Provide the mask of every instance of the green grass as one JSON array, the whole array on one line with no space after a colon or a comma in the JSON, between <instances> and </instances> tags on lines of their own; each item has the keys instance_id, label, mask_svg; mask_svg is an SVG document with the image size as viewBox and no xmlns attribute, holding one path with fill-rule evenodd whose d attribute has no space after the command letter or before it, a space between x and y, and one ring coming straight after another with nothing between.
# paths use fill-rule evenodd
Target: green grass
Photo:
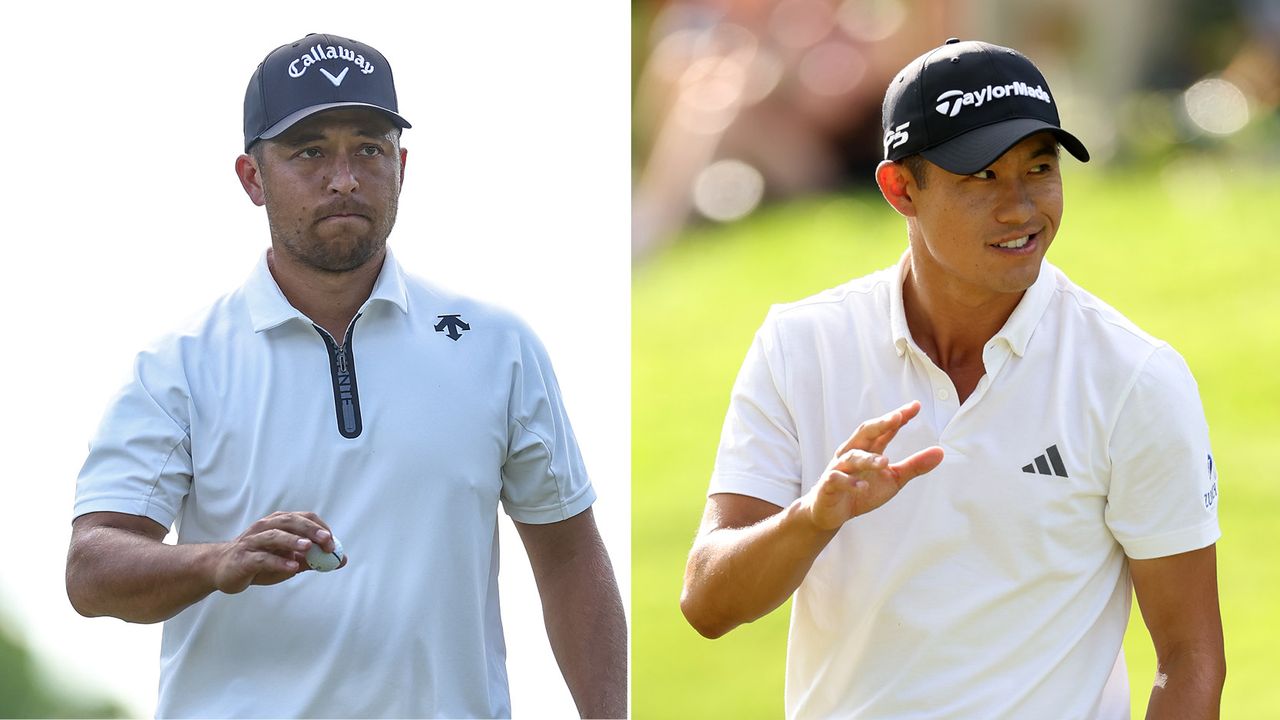
<instances>
[{"instance_id":1,"label":"green grass","mask_svg":"<svg viewBox=\"0 0 1280 720\"><path fill-rule=\"evenodd\" d=\"M678 245L635 269L633 279L633 707L636 718L695 717L775 718L781 715L788 606L715 642L701 639L684 621L677 606L684 560L697 526L731 384L753 334L771 303L790 301L894 263L906 244L903 222L876 195L818 199L768 209L739 224L691 230ZM1280 243L1275 221L1280 203L1280 176L1241 172L1200 188L1185 175L1173 196L1154 174L1102 174L1089 168L1067 176L1067 213L1049 258L1079 283L1182 352L1198 379L1221 475L1219 572L1229 668L1223 717L1264 717L1280 706L1280 685L1273 683L1274 649L1280 642L1280 571L1271 519L1280 507L1280 483L1273 483L1275 438L1280 434L1280 377L1273 367L1280 354ZM1135 717L1142 717L1154 672L1154 654L1136 608L1126 640Z\"/></svg>"}]
</instances>

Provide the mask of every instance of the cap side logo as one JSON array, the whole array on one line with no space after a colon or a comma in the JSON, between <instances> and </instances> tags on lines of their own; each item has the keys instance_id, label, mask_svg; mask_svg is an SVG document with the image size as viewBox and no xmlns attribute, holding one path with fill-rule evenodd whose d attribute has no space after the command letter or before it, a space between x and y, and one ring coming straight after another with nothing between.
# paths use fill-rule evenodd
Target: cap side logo
<instances>
[{"instance_id":1,"label":"cap side logo","mask_svg":"<svg viewBox=\"0 0 1280 720\"><path fill-rule=\"evenodd\" d=\"M909 133L905 131L909 126L911 122L904 122L886 132L884 139L884 150L886 154L892 149L898 147L907 142L909 138Z\"/></svg>"},{"instance_id":2,"label":"cap side logo","mask_svg":"<svg viewBox=\"0 0 1280 720\"><path fill-rule=\"evenodd\" d=\"M937 96L935 109L941 114L955 118L965 106L980 107L988 102L1018 96L1028 97L1040 100L1048 104L1052 104L1051 98L1041 85L1032 87L1023 82L1015 82L1002 85L988 85L975 91L948 90Z\"/></svg>"},{"instance_id":3,"label":"cap side logo","mask_svg":"<svg viewBox=\"0 0 1280 720\"><path fill-rule=\"evenodd\" d=\"M334 59L343 60L352 64L358 68L363 75L371 74L375 68L363 55L342 46L324 45L317 44L313 46L304 54L290 62L288 69L289 77L298 78L302 77L310 66L327 59ZM336 81L332 75L322 70L335 86L340 84L345 73L345 68Z\"/></svg>"}]
</instances>

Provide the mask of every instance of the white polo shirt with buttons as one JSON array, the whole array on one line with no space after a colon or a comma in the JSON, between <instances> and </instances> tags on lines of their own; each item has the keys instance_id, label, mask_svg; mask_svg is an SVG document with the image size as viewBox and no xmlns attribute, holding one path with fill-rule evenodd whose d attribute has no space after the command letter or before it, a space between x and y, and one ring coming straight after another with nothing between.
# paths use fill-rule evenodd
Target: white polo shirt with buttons
<instances>
[{"instance_id":1,"label":"white polo shirt with buttons","mask_svg":"<svg viewBox=\"0 0 1280 720\"><path fill-rule=\"evenodd\" d=\"M924 407L884 451L893 461L936 443L946 451L941 466L911 482L888 504L846 523L819 556L795 595L789 635L785 703L789 718L1128 718L1129 700L1121 643L1129 617L1131 587L1126 560L1160 557L1206 547L1218 539L1216 473L1196 384L1182 358L1168 345L1148 335L1047 264L983 355L986 374L962 405L950 380L911 339L903 309L902 288L909 255L899 265L772 311L756 336L733 389L709 493L737 493L786 507L811 489L839 447L862 422L917 399Z\"/></svg>"},{"instance_id":2,"label":"white polo shirt with buttons","mask_svg":"<svg viewBox=\"0 0 1280 720\"><path fill-rule=\"evenodd\" d=\"M349 553L349 566L330 574L308 572L274 586L254 586L237 595L214 593L164 623L159 717L502 717L510 714L498 590L497 508L523 523L550 523L586 510L595 499L545 350L529 328L507 312L446 292L405 274L388 251L381 273L344 339L332 339L288 303L262 260L244 286L217 302L193 324L138 355L132 380L109 406L78 481L75 514L111 511L149 517L167 528L176 522L179 544L231 541L258 519L276 511L313 510L328 522Z\"/></svg>"}]
</instances>

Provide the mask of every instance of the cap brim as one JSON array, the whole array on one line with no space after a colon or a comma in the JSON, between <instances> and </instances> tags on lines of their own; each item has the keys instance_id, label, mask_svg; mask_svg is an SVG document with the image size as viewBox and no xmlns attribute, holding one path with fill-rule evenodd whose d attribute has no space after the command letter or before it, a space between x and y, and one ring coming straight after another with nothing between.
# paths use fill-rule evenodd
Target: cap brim
<instances>
[{"instance_id":1,"label":"cap brim","mask_svg":"<svg viewBox=\"0 0 1280 720\"><path fill-rule=\"evenodd\" d=\"M271 139L278 136L300 121L320 112L338 108L351 107L359 107L368 108L379 112L388 117L393 123L402 128L412 128L411 124L397 113L380 106L368 103L352 102L338 102L315 105L298 110L282 119L254 138L255 142L260 139Z\"/></svg>"},{"instance_id":2,"label":"cap brim","mask_svg":"<svg viewBox=\"0 0 1280 720\"><path fill-rule=\"evenodd\" d=\"M974 129L937 146L923 150L921 154L931 162L954 174L967 175L980 171L989 166L1018 142L1036 133L1048 131L1075 157L1082 162L1089 161L1089 154L1082 142L1073 135L1054 125L1036 118L1014 118Z\"/></svg>"}]
</instances>

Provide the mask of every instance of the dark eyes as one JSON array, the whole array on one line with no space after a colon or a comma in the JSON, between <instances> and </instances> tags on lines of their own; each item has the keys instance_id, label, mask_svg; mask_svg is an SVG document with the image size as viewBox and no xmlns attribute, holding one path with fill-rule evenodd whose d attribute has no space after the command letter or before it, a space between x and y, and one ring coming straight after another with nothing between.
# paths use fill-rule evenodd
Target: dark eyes
<instances>
[{"instance_id":1,"label":"dark eyes","mask_svg":"<svg viewBox=\"0 0 1280 720\"><path fill-rule=\"evenodd\" d=\"M988 168L972 174L971 177L984 180L996 179L994 171ZM1030 171L1031 174L1042 174L1048 172L1051 168L1051 164L1047 163L1043 163L1033 167Z\"/></svg>"},{"instance_id":2,"label":"dark eyes","mask_svg":"<svg viewBox=\"0 0 1280 720\"><path fill-rule=\"evenodd\" d=\"M375 157L383 154L382 148L376 145L369 144L361 147L356 154L362 157ZM295 157L307 159L317 159L323 156L320 150L314 147L309 147L298 152Z\"/></svg>"}]
</instances>

